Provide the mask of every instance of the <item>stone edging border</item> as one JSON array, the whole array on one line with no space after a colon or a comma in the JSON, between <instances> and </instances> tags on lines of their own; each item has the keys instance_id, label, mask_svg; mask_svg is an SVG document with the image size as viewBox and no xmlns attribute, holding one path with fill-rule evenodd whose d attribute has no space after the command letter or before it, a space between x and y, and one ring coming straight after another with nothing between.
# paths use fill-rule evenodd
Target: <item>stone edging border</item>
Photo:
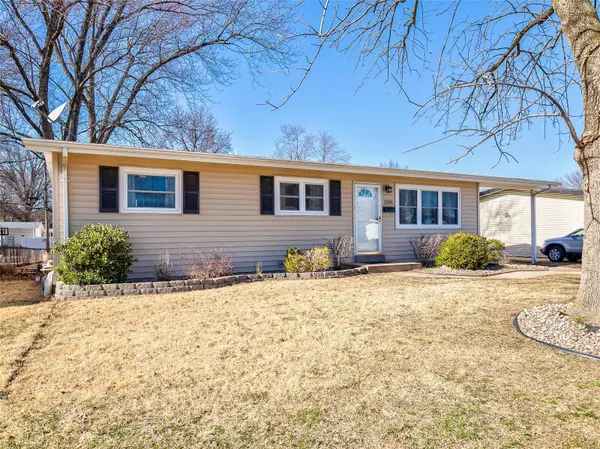
<instances>
[{"instance_id":1,"label":"stone edging border","mask_svg":"<svg viewBox=\"0 0 600 449\"><path fill-rule=\"evenodd\" d=\"M368 274L368 267L360 267L343 270L334 271L299 273L265 273L260 275L252 274L235 275L206 279L175 280L169 281L107 284L85 285L68 285L57 281L54 298L60 300L68 300L113 297L126 295L153 294L159 294L192 291L224 287L242 283L270 280L285 280L337 278Z\"/></svg>"},{"instance_id":2,"label":"stone edging border","mask_svg":"<svg viewBox=\"0 0 600 449\"><path fill-rule=\"evenodd\" d=\"M513 320L513 324L517 332L518 333L526 338L534 341L539 344L558 350L565 352L572 355L575 355L594 360L600 361L600 357L594 355L579 351L571 349L556 345L537 339L526 334L522 331L519 325L518 320L521 313L520 311Z\"/></svg>"}]
</instances>

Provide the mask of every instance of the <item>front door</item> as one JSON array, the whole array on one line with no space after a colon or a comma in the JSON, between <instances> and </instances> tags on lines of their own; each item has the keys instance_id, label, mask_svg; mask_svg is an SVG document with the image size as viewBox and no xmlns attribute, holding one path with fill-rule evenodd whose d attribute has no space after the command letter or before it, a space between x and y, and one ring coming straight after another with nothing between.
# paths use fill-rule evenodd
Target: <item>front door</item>
<instances>
[{"instance_id":1,"label":"front door","mask_svg":"<svg viewBox=\"0 0 600 449\"><path fill-rule=\"evenodd\" d=\"M381 186L372 184L354 184L354 204L355 254L368 253L381 253L381 238L382 234L381 219Z\"/></svg>"}]
</instances>

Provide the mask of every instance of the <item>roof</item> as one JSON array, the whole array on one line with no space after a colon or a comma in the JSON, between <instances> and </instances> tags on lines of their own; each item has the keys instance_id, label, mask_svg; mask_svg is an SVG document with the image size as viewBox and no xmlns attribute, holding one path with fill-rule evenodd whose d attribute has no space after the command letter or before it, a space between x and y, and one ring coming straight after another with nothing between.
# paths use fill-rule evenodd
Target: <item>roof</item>
<instances>
[{"instance_id":1,"label":"roof","mask_svg":"<svg viewBox=\"0 0 600 449\"><path fill-rule=\"evenodd\" d=\"M578 189L560 188L552 188L548 189L545 189L539 193L549 194L566 195L583 196L583 190ZM511 189L499 188L490 188L480 192L480 198L486 197L497 193L504 192L511 193L507 191Z\"/></svg>"},{"instance_id":2,"label":"roof","mask_svg":"<svg viewBox=\"0 0 600 449\"><path fill-rule=\"evenodd\" d=\"M0 222L0 228L19 229L36 229L42 226L42 222Z\"/></svg>"},{"instance_id":3,"label":"roof","mask_svg":"<svg viewBox=\"0 0 600 449\"><path fill-rule=\"evenodd\" d=\"M370 166L287 160L262 157L206 153L112 145L37 139L21 139L27 150L46 153L61 152L66 149L68 153L128 157L160 159L250 166L284 168L347 173L405 177L409 178L474 182L489 186L520 189L541 189L558 187L560 183L552 181L512 178L443 172L389 168Z\"/></svg>"}]
</instances>

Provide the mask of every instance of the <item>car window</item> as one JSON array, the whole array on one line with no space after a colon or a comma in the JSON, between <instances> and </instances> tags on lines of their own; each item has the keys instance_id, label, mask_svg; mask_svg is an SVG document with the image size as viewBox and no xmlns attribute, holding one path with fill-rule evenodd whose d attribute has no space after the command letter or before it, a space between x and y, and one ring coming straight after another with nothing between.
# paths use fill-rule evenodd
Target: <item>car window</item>
<instances>
[{"instance_id":1,"label":"car window","mask_svg":"<svg viewBox=\"0 0 600 449\"><path fill-rule=\"evenodd\" d=\"M583 229L578 231L577 231L572 234L573 237L579 237L583 238L584 236L584 231Z\"/></svg>"}]
</instances>

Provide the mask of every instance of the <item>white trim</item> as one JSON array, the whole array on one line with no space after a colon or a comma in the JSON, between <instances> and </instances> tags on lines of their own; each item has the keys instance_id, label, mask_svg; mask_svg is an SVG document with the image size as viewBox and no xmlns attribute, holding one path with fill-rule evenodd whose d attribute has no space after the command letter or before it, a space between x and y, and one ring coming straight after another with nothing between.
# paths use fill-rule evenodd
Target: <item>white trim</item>
<instances>
[{"instance_id":1,"label":"white trim","mask_svg":"<svg viewBox=\"0 0 600 449\"><path fill-rule=\"evenodd\" d=\"M378 199L379 205L378 204L379 213L379 225L378 252L382 254L383 234L382 205L382 184L372 183L353 182L353 216L354 240L355 244L353 245L354 251L354 255L367 254L371 252L359 252L356 246L358 229L357 226L357 205L358 187L378 187Z\"/></svg>"},{"instance_id":2,"label":"white trim","mask_svg":"<svg viewBox=\"0 0 600 449\"><path fill-rule=\"evenodd\" d=\"M63 241L69 238L69 226L68 193L68 156L69 152L66 147L62 149L62 161L61 165L62 185L63 207Z\"/></svg>"},{"instance_id":3,"label":"white trim","mask_svg":"<svg viewBox=\"0 0 600 449\"><path fill-rule=\"evenodd\" d=\"M536 195L534 191L530 191L530 213L531 225L531 263L536 265L537 261L537 231L536 208Z\"/></svg>"},{"instance_id":4,"label":"white trim","mask_svg":"<svg viewBox=\"0 0 600 449\"><path fill-rule=\"evenodd\" d=\"M282 177L276 176L274 180L275 186L275 215L290 216L297 216L301 215L314 216L321 216L329 214L329 180L327 179L306 178L296 177ZM285 210L281 210L280 193L280 182L300 184L299 193L299 204L300 210L296 211ZM323 201L324 211L306 211L305 192L305 185L308 184L323 185L324 196Z\"/></svg>"},{"instance_id":5,"label":"white trim","mask_svg":"<svg viewBox=\"0 0 600 449\"><path fill-rule=\"evenodd\" d=\"M460 229L462 226L461 222L462 216L462 193L461 188L444 186L417 185L395 184L395 229L418 229L422 230L429 229ZM399 194L400 190L417 190L417 224L399 224L399 217L400 207ZM422 204L421 191L437 191L438 195L438 224L430 225L426 224L422 224ZM455 225L446 225L442 224L443 218L443 192L449 192L458 193L458 223Z\"/></svg>"},{"instance_id":6,"label":"white trim","mask_svg":"<svg viewBox=\"0 0 600 449\"><path fill-rule=\"evenodd\" d=\"M68 146L70 152L74 154L81 154L173 160L261 167L270 167L359 174L364 174L401 177L469 182L480 182L483 186L522 189L527 190L561 186L559 182L551 181L498 177L404 169L394 169L378 167L299 161L293 161L260 157L242 156L143 148L102 144L94 144L79 142L68 142L39 139L25 139L21 140L28 150L39 152L60 152L63 147Z\"/></svg>"},{"instance_id":7,"label":"white trim","mask_svg":"<svg viewBox=\"0 0 600 449\"><path fill-rule=\"evenodd\" d=\"M146 214L150 213L155 214L180 214L182 210L182 197L181 193L182 189L181 180L182 179L181 170L164 169L160 169L140 167L119 167L119 213L130 214ZM127 174L148 175L153 176L155 175L175 177L175 208L152 208L148 207L142 208L131 208L127 206L128 189Z\"/></svg>"}]
</instances>

